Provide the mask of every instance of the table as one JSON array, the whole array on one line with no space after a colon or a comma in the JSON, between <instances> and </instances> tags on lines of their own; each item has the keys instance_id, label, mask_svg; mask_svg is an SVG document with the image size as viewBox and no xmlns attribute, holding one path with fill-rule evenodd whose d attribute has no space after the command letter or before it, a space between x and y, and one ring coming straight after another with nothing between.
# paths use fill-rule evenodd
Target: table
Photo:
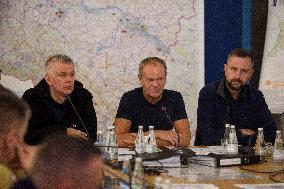
<instances>
[{"instance_id":1,"label":"table","mask_svg":"<svg viewBox=\"0 0 284 189\"><path fill-rule=\"evenodd\" d=\"M274 172L284 171L284 163L276 163L270 159L265 162L258 164L243 166L234 166L217 168L194 164L190 163L188 168L166 168L169 172L166 174L159 175L164 179L170 179L172 184L178 183L179 184L212 184L222 189L233 188L239 188L234 184L255 184L276 183L269 178ZM122 179L128 182L128 177L119 170L111 168L112 167L105 165L105 171L106 175L110 175L113 177ZM145 183L148 188L154 187L155 180L155 176L151 175L145 175ZM284 172L280 174L275 176L274 178L280 181L284 182ZM212 174L210 176L210 170Z\"/></svg>"}]
</instances>

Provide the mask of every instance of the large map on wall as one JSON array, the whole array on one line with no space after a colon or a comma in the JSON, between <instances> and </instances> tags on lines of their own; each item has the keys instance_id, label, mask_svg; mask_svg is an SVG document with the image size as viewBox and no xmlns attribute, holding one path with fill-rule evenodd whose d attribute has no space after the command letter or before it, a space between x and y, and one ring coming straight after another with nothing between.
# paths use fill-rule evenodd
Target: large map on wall
<instances>
[{"instance_id":1,"label":"large map on wall","mask_svg":"<svg viewBox=\"0 0 284 189\"><path fill-rule=\"evenodd\" d=\"M193 0L157 0L153 1L143 0L126 0L116 1L94 0L83 0L79 1L67 0L0 0L0 19L1 23L0 34L0 55L1 83L20 93L38 83L44 75L44 62L50 56L61 52L69 56L76 62L76 76L94 96L94 103L97 113L99 127L103 129L113 122L121 96L125 92L139 86L137 75L139 62L147 56L157 56L166 60L168 67L168 72L166 88L180 91L184 98L189 119L193 127L196 123L196 113L198 93L201 83L199 75L203 71L199 69L202 58L199 55L203 48L198 40L203 31L198 30L203 21L198 16L204 12L199 10L201 1Z\"/></svg>"},{"instance_id":2,"label":"large map on wall","mask_svg":"<svg viewBox=\"0 0 284 189\"><path fill-rule=\"evenodd\" d=\"M271 0L269 2L269 8L268 15L266 36L264 54L260 80L260 84L259 88L263 93L265 97L270 110L274 113L280 113L284 112L284 51L284 1L277 2L276 6L273 6L273 1Z\"/></svg>"}]
</instances>

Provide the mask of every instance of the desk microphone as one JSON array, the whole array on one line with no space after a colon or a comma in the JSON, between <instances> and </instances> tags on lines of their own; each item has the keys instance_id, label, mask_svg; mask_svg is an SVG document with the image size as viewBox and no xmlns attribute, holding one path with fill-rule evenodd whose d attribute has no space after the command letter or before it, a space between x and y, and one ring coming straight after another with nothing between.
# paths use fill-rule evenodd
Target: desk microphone
<instances>
[{"instance_id":1,"label":"desk microphone","mask_svg":"<svg viewBox=\"0 0 284 189\"><path fill-rule=\"evenodd\" d=\"M167 111L166 107L162 106L161 107L161 111L163 111L165 115L173 127L174 127L173 121L171 119Z\"/></svg>"},{"instance_id":2,"label":"desk microphone","mask_svg":"<svg viewBox=\"0 0 284 189\"><path fill-rule=\"evenodd\" d=\"M89 133L84 123L81 118L81 117L75 107L71 100L70 96L68 95L66 95L67 100L69 101L73 109L80 121L82 126L83 126L84 130L86 132L88 139L89 137Z\"/></svg>"}]
</instances>

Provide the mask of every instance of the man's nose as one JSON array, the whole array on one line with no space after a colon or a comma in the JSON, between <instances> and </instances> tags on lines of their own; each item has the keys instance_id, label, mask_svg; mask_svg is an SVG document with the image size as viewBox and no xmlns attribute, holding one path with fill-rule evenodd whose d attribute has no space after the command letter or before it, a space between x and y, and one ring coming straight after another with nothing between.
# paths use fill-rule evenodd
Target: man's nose
<instances>
[{"instance_id":1,"label":"man's nose","mask_svg":"<svg viewBox=\"0 0 284 189\"><path fill-rule=\"evenodd\" d=\"M74 80L74 76L72 75L67 75L66 78L67 83L68 82L72 82Z\"/></svg>"},{"instance_id":2,"label":"man's nose","mask_svg":"<svg viewBox=\"0 0 284 189\"><path fill-rule=\"evenodd\" d=\"M236 73L236 75L235 75L238 80L241 76L241 70L239 69Z\"/></svg>"},{"instance_id":3,"label":"man's nose","mask_svg":"<svg viewBox=\"0 0 284 189\"><path fill-rule=\"evenodd\" d=\"M157 80L153 80L152 85L153 86L155 87L159 85L159 81Z\"/></svg>"}]
</instances>

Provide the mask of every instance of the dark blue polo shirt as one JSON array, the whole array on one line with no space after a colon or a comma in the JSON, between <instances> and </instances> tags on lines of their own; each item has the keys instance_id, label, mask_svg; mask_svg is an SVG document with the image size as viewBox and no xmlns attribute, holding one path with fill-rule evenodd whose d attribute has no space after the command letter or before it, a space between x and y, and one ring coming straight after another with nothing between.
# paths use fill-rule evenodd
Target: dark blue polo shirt
<instances>
[{"instance_id":1,"label":"dark blue polo shirt","mask_svg":"<svg viewBox=\"0 0 284 189\"><path fill-rule=\"evenodd\" d=\"M142 89L141 87L125 93L121 98L117 113L116 118L123 118L131 121L131 127L130 132L134 133L138 131L138 126L144 126L144 131L148 131L148 126L154 126L156 130L169 130L173 129L173 122L182 119L187 119L187 114L185 108L184 102L181 94L178 92L164 89L161 100L155 104L151 104L144 98Z\"/></svg>"}]
</instances>

